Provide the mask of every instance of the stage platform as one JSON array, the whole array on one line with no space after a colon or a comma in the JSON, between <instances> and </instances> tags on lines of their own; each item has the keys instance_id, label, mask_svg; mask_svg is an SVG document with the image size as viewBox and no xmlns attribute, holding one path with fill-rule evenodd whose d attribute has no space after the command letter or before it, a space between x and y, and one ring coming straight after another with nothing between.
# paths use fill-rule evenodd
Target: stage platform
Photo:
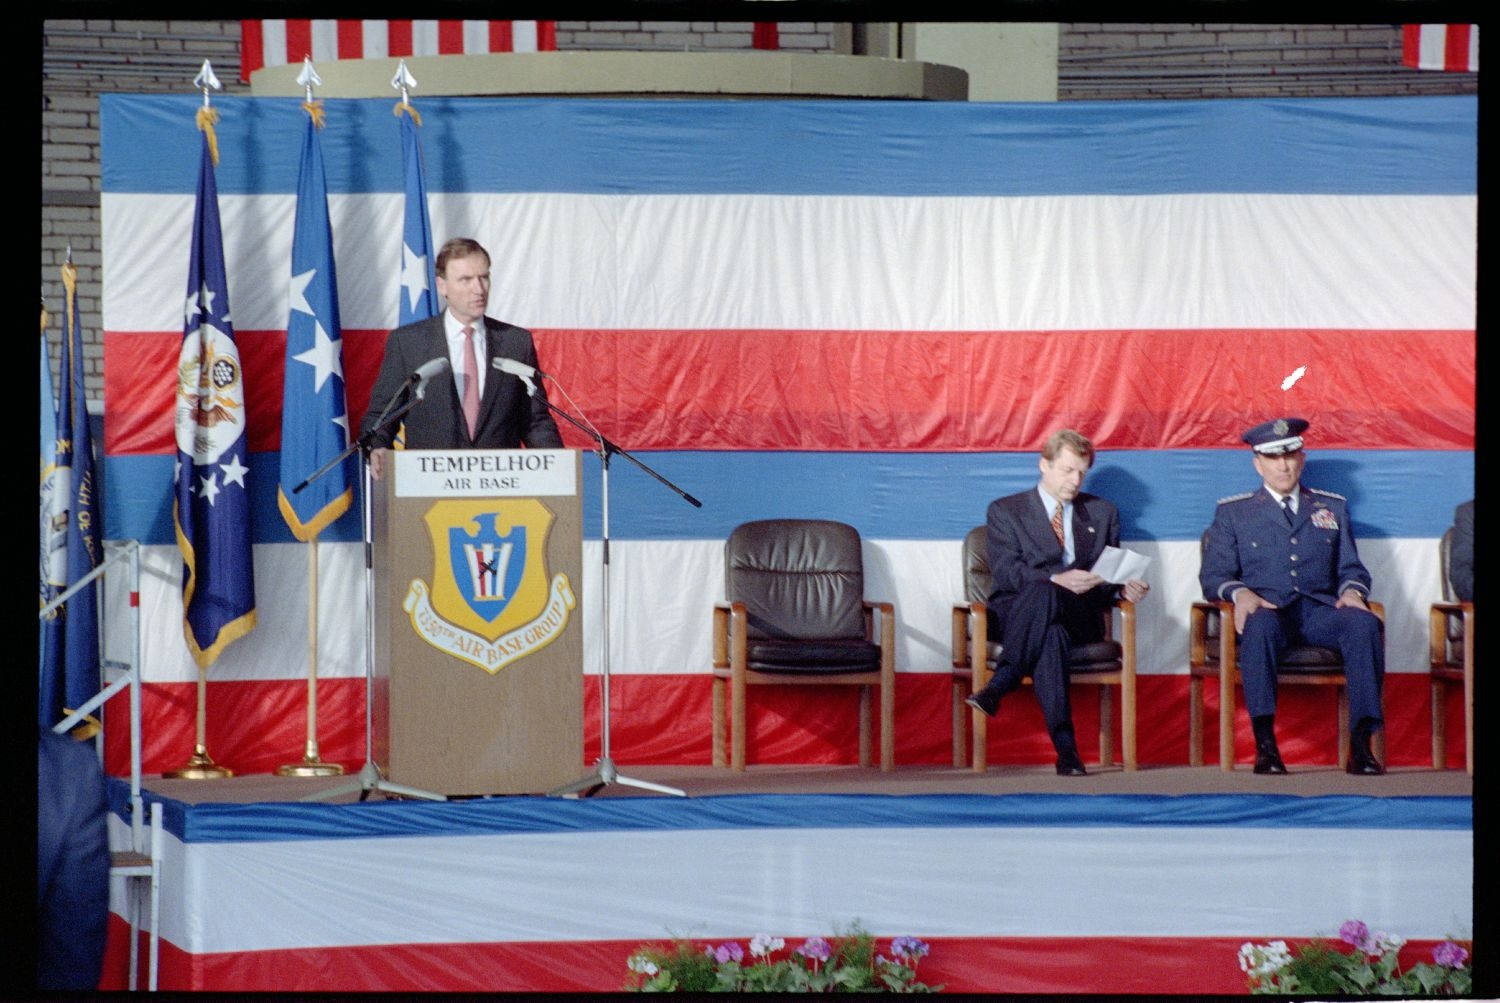
<instances>
[{"instance_id":1,"label":"stage platform","mask_svg":"<svg viewBox=\"0 0 1500 1003\"><path fill-rule=\"evenodd\" d=\"M1334 766L1291 766L1286 776L1256 776L1247 765L1228 772L1212 767L1150 767L1132 771L1089 764L1086 777L1058 777L1051 766L993 766L983 774L964 768L922 766L898 767L890 773L852 766L750 766L743 773L707 766L618 765L620 775L681 790L690 797L748 794L866 794L877 795L960 794L993 795L1031 793L1098 795L1270 794L1309 797L1344 795L1375 797L1471 797L1474 779L1462 770L1394 769L1380 777L1353 777ZM147 777L142 785L156 795L190 804L217 802L243 803L295 801L349 784L352 777L300 778L263 774L216 780L177 780ZM626 784L610 784L590 796L596 798L661 796ZM328 803L359 801L358 791L332 797ZM591 772L579 769L580 780ZM371 798L385 798L378 790Z\"/></svg>"},{"instance_id":2,"label":"stage platform","mask_svg":"<svg viewBox=\"0 0 1500 1003\"><path fill-rule=\"evenodd\" d=\"M621 776L683 790L677 798L615 782L582 799L510 794L435 802L347 791L328 801L301 800L351 783L349 777L293 778L259 775L199 781L144 778L145 799L163 803L166 837L162 873L160 988L207 991L612 991L625 986L627 957L638 945L681 937L716 943L766 934L785 938L789 950L811 935L833 935L859 924L887 950L893 936L918 936L933 945L918 974L953 991L1020 993L1242 992L1246 986L1235 956L1243 941L1331 936L1351 917L1409 938L1408 959L1423 961L1436 941L1473 936L1473 779L1461 771L1398 770L1379 778L1352 777L1331 767L1296 768L1284 778L1206 768L1094 769L1084 778L1058 778L1050 767L897 768L759 766L738 774L712 767L619 764ZM117 915L105 988L123 986L127 937ZM127 839L128 784L115 780L111 840Z\"/></svg>"}]
</instances>

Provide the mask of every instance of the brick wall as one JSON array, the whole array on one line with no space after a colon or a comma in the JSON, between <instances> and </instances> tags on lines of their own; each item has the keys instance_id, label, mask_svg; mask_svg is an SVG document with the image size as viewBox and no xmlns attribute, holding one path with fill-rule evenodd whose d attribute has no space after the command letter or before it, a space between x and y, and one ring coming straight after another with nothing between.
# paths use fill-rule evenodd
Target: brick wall
<instances>
[{"instance_id":1,"label":"brick wall","mask_svg":"<svg viewBox=\"0 0 1500 1003\"><path fill-rule=\"evenodd\" d=\"M1417 71L1401 67L1401 25L1265 24L1074 23L1061 25L1059 44L1059 100L1357 96L1478 93L1478 75Z\"/></svg>"},{"instance_id":2,"label":"brick wall","mask_svg":"<svg viewBox=\"0 0 1500 1003\"><path fill-rule=\"evenodd\" d=\"M558 21L557 26L557 46L559 50L595 50L714 51L744 50L752 48L753 22L677 21ZM829 22L778 22L778 39L780 48L787 51L816 52L834 51L834 25Z\"/></svg>"}]
</instances>

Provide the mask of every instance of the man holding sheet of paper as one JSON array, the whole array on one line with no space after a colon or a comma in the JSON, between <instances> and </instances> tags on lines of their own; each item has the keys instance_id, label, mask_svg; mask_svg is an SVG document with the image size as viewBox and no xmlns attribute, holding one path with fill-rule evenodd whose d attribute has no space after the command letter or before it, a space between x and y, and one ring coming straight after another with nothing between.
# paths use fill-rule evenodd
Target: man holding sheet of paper
<instances>
[{"instance_id":1,"label":"man holding sheet of paper","mask_svg":"<svg viewBox=\"0 0 1500 1003\"><path fill-rule=\"evenodd\" d=\"M1071 428L1054 431L1043 446L1039 466L1041 474L1037 487L992 501L987 513L987 554L994 586L988 598L990 639L1003 645L996 670L988 685L966 701L989 716L996 715L1001 699L1030 675L1057 755L1056 770L1060 776L1080 776L1086 773L1077 749L1071 715L1066 665L1070 647L1103 639L1104 616L1118 594L1137 603L1149 592L1149 585L1136 575L1144 572L1146 558L1119 549L1119 517L1113 503L1080 490L1095 454L1091 441ZM1095 568L1108 549L1114 548L1107 567Z\"/></svg>"}]
</instances>

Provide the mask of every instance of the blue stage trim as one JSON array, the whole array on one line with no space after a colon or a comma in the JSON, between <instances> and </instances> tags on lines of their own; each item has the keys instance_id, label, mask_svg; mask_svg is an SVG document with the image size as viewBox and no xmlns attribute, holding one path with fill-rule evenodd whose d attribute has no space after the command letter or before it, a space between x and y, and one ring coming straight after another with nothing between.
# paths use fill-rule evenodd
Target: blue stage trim
<instances>
[{"instance_id":1,"label":"blue stage trim","mask_svg":"<svg viewBox=\"0 0 1500 1003\"><path fill-rule=\"evenodd\" d=\"M729 795L684 799L665 797L592 800L504 797L439 803L384 800L352 804L261 803L251 805L204 803L193 806L147 794L148 800L164 802L164 826L183 842L266 842L295 840L639 830L858 828L1177 827L1473 830L1472 798L1246 795L909 795ZM123 780L113 779L111 797L113 811L123 815L129 792Z\"/></svg>"},{"instance_id":2,"label":"blue stage trim","mask_svg":"<svg viewBox=\"0 0 1500 1003\"><path fill-rule=\"evenodd\" d=\"M826 518L851 523L867 538L957 540L983 521L990 500L1034 486L1038 477L1035 453L922 453L665 451L640 453L640 459L705 503L695 510L629 463L611 464L611 533L614 540L723 539L744 520L778 517ZM1474 495L1474 455L1472 451L1332 450L1310 453L1303 483L1348 497L1358 538L1438 538L1451 523L1456 504ZM1101 453L1084 487L1114 501L1121 511L1123 540L1196 540L1212 520L1218 498L1258 487L1248 450L1126 450ZM105 528L107 537L160 544L172 543L171 494L173 456L106 456ZM294 542L275 503L280 454L271 452L250 454L252 537L256 543ZM599 461L593 453L584 454L584 535L598 540L601 522ZM359 541L359 498L349 511L321 534L324 542Z\"/></svg>"},{"instance_id":3,"label":"blue stage trim","mask_svg":"<svg viewBox=\"0 0 1500 1003\"><path fill-rule=\"evenodd\" d=\"M1430 97L989 103L882 101L761 101L421 98L426 161L430 192L506 191L599 194L731 194L969 196L1225 193L1473 195L1477 189L1477 96ZM193 126L197 96L103 95L100 100L104 192L191 193L198 132ZM304 115L296 98L248 98L218 97L219 189L222 195L293 193ZM322 135L330 193L402 192L398 122L389 99L326 99L327 123ZM481 179L468 165L498 165Z\"/></svg>"}]
</instances>

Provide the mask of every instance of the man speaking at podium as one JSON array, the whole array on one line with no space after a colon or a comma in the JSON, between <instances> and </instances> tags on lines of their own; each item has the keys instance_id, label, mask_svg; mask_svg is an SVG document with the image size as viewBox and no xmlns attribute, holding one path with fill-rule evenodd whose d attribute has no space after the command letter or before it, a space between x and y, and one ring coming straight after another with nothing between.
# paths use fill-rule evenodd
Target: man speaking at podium
<instances>
[{"instance_id":1,"label":"man speaking at podium","mask_svg":"<svg viewBox=\"0 0 1500 1003\"><path fill-rule=\"evenodd\" d=\"M476 240L455 237L444 244L435 260L436 288L447 305L442 314L391 331L386 342L383 359L360 431L369 433L404 387L409 394L421 369L426 386L422 397L404 417L404 445L412 449L453 449L562 448L562 439L547 407L539 378L534 397L520 378L492 367L495 359L512 360L534 369L539 363L530 331L485 316L490 289L490 255ZM391 446L396 429L383 428L370 439L371 450ZM371 474L380 477L380 454L371 452Z\"/></svg>"}]
</instances>

